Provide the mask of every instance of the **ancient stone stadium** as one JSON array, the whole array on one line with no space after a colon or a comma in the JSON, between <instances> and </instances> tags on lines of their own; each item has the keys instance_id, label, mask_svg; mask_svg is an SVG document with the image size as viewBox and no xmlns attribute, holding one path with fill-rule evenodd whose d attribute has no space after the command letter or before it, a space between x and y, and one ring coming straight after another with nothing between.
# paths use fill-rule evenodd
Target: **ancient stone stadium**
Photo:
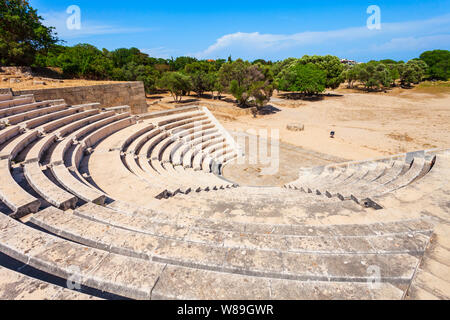
<instances>
[{"instance_id":1,"label":"ancient stone stadium","mask_svg":"<svg viewBox=\"0 0 450 320\"><path fill-rule=\"evenodd\" d=\"M0 253L3 263L0 269L0 299L268 299L449 299L450 288L439 279L450 279L450 230L448 226L450 202L450 150L431 150L398 155L387 158L302 169L297 180L280 187L253 187L241 186L222 177L223 167L243 155L234 139L205 107L192 106L139 115L131 115L128 106L102 109L96 104L68 106L64 100L36 101L33 95L17 96L5 91L0 97Z\"/></svg>"}]
</instances>

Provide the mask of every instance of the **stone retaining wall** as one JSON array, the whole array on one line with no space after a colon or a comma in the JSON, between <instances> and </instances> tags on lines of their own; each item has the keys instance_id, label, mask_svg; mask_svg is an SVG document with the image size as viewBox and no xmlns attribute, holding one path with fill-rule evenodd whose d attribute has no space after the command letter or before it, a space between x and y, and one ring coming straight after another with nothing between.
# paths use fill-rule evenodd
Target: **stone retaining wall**
<instances>
[{"instance_id":1,"label":"stone retaining wall","mask_svg":"<svg viewBox=\"0 0 450 320\"><path fill-rule=\"evenodd\" d=\"M36 101L63 99L70 105L74 105L99 102L102 108L121 106L126 105L130 106L133 114L147 113L147 106L144 86L142 82L127 82L123 83L117 83L89 86L71 87L51 88L14 91L14 95L34 94Z\"/></svg>"}]
</instances>

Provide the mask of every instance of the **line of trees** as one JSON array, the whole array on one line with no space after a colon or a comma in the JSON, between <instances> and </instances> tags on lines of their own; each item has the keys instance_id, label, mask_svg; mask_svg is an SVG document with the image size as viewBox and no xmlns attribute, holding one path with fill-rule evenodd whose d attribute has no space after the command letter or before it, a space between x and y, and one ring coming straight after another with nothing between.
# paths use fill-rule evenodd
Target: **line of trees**
<instances>
[{"instance_id":1,"label":"line of trees","mask_svg":"<svg viewBox=\"0 0 450 320\"><path fill-rule=\"evenodd\" d=\"M43 26L42 19L26 0L0 1L0 65L19 65L43 67L58 67L68 77L97 80L142 81L148 93L165 90L171 93L175 101L180 101L182 97L194 92L199 96L204 96L208 91L213 99L221 98L222 93L231 93L241 107L252 106L261 107L267 103L275 90L296 92L308 95L316 95L324 92L327 88L335 89L345 82L351 88L360 83L368 90L383 89L399 85L407 87L426 79L448 80L450 76L450 51L446 50L426 51L418 58L407 62L390 60L373 61L352 66L343 65L339 58L331 55L321 56L304 56L300 58L290 58L274 63L260 59L250 62L239 59L201 60L191 57L179 57L175 59L160 59L151 57L136 48L127 49L123 48L112 51L102 50L88 44L80 44L72 47L60 45L53 28Z\"/></svg>"},{"instance_id":2,"label":"line of trees","mask_svg":"<svg viewBox=\"0 0 450 320\"><path fill-rule=\"evenodd\" d=\"M394 87L399 84L404 87L411 87L411 84L416 84L422 81L427 74L428 66L422 59L414 59L405 63L401 61L397 62L393 60L371 61L367 63L359 64L345 69L342 74L342 79L346 81L348 85L348 88L353 88L356 82L363 84L367 90L376 90Z\"/></svg>"}]
</instances>

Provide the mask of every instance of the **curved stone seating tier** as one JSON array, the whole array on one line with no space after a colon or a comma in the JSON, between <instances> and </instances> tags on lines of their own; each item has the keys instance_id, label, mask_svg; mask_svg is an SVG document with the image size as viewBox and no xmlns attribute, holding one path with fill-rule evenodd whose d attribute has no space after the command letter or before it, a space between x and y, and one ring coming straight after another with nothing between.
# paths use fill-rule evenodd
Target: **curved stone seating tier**
<instances>
[{"instance_id":1,"label":"curved stone seating tier","mask_svg":"<svg viewBox=\"0 0 450 320\"><path fill-rule=\"evenodd\" d=\"M186 143L181 142L175 150L171 150L170 156L166 157L165 158L163 154L163 162L171 162L175 165L181 165L186 168L193 168L193 160L196 154L203 151L206 146L214 139L223 138L219 132L216 130L208 134L203 135L190 141Z\"/></svg>"},{"instance_id":2,"label":"curved stone seating tier","mask_svg":"<svg viewBox=\"0 0 450 320\"><path fill-rule=\"evenodd\" d=\"M32 130L28 131L21 135L16 136L15 138L10 140L9 144L1 149L0 154L0 159L9 158L12 160L15 159L18 154L35 140L39 139L47 133L45 130L51 126L48 125L43 125ZM72 115L82 109L69 109L61 112L57 112L49 115L49 117L44 119L49 121L49 123L54 122L53 126L58 126L62 123L66 123L67 121L71 121L78 118L77 116L73 117ZM40 122L45 121L41 119Z\"/></svg>"},{"instance_id":3,"label":"curved stone seating tier","mask_svg":"<svg viewBox=\"0 0 450 320\"><path fill-rule=\"evenodd\" d=\"M0 198L13 212L14 216L19 218L24 216L30 213L36 213L39 209L41 204L39 200L34 197L24 190L14 179L12 175L10 163L10 159L4 159L0 161L0 171L2 179L2 183L0 187Z\"/></svg>"},{"instance_id":4,"label":"curved stone seating tier","mask_svg":"<svg viewBox=\"0 0 450 320\"><path fill-rule=\"evenodd\" d=\"M63 210L74 209L77 203L78 199L70 193L59 187L55 184L45 175L40 166L38 162L33 162L24 165L24 174L27 180L30 185L40 196L51 204Z\"/></svg>"},{"instance_id":5,"label":"curved stone seating tier","mask_svg":"<svg viewBox=\"0 0 450 320\"><path fill-rule=\"evenodd\" d=\"M52 285L46 282L39 280L33 278L3 267L0 267L0 300L4 301L7 300L84 300L99 300L91 296L64 288L56 285Z\"/></svg>"},{"instance_id":6,"label":"curved stone seating tier","mask_svg":"<svg viewBox=\"0 0 450 320\"><path fill-rule=\"evenodd\" d=\"M80 284L117 295L137 299L149 299L151 291L164 267L164 264L154 263L120 255L112 254L106 251L96 249L71 242L28 227L3 215L0 215L0 248L1 252L19 261L49 274L66 279L74 278L79 279ZM17 237L18 233L22 237Z\"/></svg>"},{"instance_id":7,"label":"curved stone seating tier","mask_svg":"<svg viewBox=\"0 0 450 320\"><path fill-rule=\"evenodd\" d=\"M13 107L2 109L0 111L0 121L4 123L8 123L8 117L17 116L21 114L29 114L33 111L51 106L60 105L65 103L65 101L60 99L61 100L52 100L39 102L35 102L23 105L18 105Z\"/></svg>"},{"instance_id":8,"label":"curved stone seating tier","mask_svg":"<svg viewBox=\"0 0 450 320\"><path fill-rule=\"evenodd\" d=\"M27 120L46 115L60 111L64 110L66 107L65 103L60 105L52 106L50 107L42 108L27 112L12 116L3 119L0 121L3 121L5 125L14 125L24 121Z\"/></svg>"},{"instance_id":9,"label":"curved stone seating tier","mask_svg":"<svg viewBox=\"0 0 450 320\"><path fill-rule=\"evenodd\" d=\"M235 150L230 147L227 145L220 149L215 150L213 153L205 157L202 164L202 169L207 172L219 173L220 175L220 167L222 163L226 158L228 156L234 157L236 155Z\"/></svg>"},{"instance_id":10,"label":"curved stone seating tier","mask_svg":"<svg viewBox=\"0 0 450 320\"><path fill-rule=\"evenodd\" d=\"M380 242L381 236L407 240L401 245L397 242L389 245L392 251L401 252L415 252L420 250L413 246L408 249L404 247L410 239L417 234L430 235L434 227L430 220L422 219L397 221L393 222L382 222L348 225L315 225L295 224L277 225L222 221L210 218L192 217L186 214L182 219L175 214L152 213L141 208L137 209L121 203L120 208L102 207L92 204L87 204L77 208L74 212L75 215L98 222L141 233L159 236L165 238L204 243L214 243L223 246L226 240L229 245L241 247L264 248L276 248L282 246L282 250L293 251L301 251L309 247L309 251L328 252L330 243L338 246L340 252L363 250L367 252L382 251ZM312 250L313 243L308 240L316 240L322 243ZM425 239L421 235L417 235L418 243ZM328 240L330 241L328 245L322 246ZM266 239L262 242L256 239Z\"/></svg>"},{"instance_id":11,"label":"curved stone seating tier","mask_svg":"<svg viewBox=\"0 0 450 320\"><path fill-rule=\"evenodd\" d=\"M117 150L125 152L127 152L127 150L131 148L134 150L135 147L131 147L136 141L138 138L149 132L155 128L155 125L150 125L144 124L143 123L144 127L139 129L130 136L125 139L118 147L111 147L108 151L113 151Z\"/></svg>"},{"instance_id":12,"label":"curved stone seating tier","mask_svg":"<svg viewBox=\"0 0 450 320\"><path fill-rule=\"evenodd\" d=\"M370 265L378 265L384 272L381 277L383 282L402 283L411 281L418 262L417 258L411 255L391 252L389 248L383 249L381 253L375 249L376 255L356 252L338 254L317 253L316 248L320 247L321 241L303 251L279 251L284 245L272 243L279 250L268 250L236 247L232 246L228 247L162 238L147 234L140 234L61 212L55 209L47 210L33 216L31 222L52 233L85 245L112 253L150 261L166 263L168 264L229 273L292 280L346 281L367 281L371 278L367 273L367 267L361 266L361 261L365 261ZM424 251L427 244L427 237L417 233L417 246L409 244L411 248ZM387 238L381 237L380 244L391 243ZM304 240L298 238L295 242L302 248ZM329 250L336 250L335 244L329 243Z\"/></svg>"},{"instance_id":13,"label":"curved stone seating tier","mask_svg":"<svg viewBox=\"0 0 450 320\"><path fill-rule=\"evenodd\" d=\"M197 152L192 160L192 168L195 170L202 170L202 165L204 157L210 153L219 145L225 145L226 141L224 137L218 137L220 138L215 138L209 141L208 141L201 145L201 151Z\"/></svg>"},{"instance_id":14,"label":"curved stone seating tier","mask_svg":"<svg viewBox=\"0 0 450 320\"><path fill-rule=\"evenodd\" d=\"M56 148L52 153L50 160L50 164L53 165L64 163L64 156L68 149L79 139L93 131L119 119L122 116L116 115L112 112L108 112L106 113L102 113L92 118L92 122L87 123L87 125L84 121L80 127L79 124L73 124L73 127L77 128L76 131L71 131L70 136L66 137L60 142ZM73 130L71 128L66 130Z\"/></svg>"},{"instance_id":15,"label":"curved stone seating tier","mask_svg":"<svg viewBox=\"0 0 450 320\"><path fill-rule=\"evenodd\" d=\"M70 108L68 109L63 109L59 111L41 116L28 121L24 122L21 126L26 129L32 129L43 125L52 123L54 120L62 118L82 111L82 108ZM61 105L67 107L66 103ZM49 130L49 126L46 126L47 130ZM41 130L45 133L47 131ZM51 131L51 126L50 129Z\"/></svg>"},{"instance_id":16,"label":"curved stone seating tier","mask_svg":"<svg viewBox=\"0 0 450 320\"><path fill-rule=\"evenodd\" d=\"M0 110L3 110L7 108L15 107L21 105L29 104L34 102L34 98L32 96L22 97L17 97L17 99L13 99L12 96L8 95L2 95L2 100L0 100ZM1 116L3 114L1 113L0 113Z\"/></svg>"},{"instance_id":17,"label":"curved stone seating tier","mask_svg":"<svg viewBox=\"0 0 450 320\"><path fill-rule=\"evenodd\" d=\"M197 132L188 134L190 130L181 136L171 136L167 137L153 149L150 155L150 159L157 159L163 163L167 162L171 162L172 155L176 153L176 150L181 149L178 153L180 157L185 156L188 150L194 148L194 140L200 138L204 138L209 136L212 134L218 133L217 129L212 129L208 126L194 130Z\"/></svg>"},{"instance_id":18,"label":"curved stone seating tier","mask_svg":"<svg viewBox=\"0 0 450 320\"><path fill-rule=\"evenodd\" d=\"M177 142L181 142L181 144L187 146L188 149L194 147L194 140L200 138L207 136L214 133L218 133L218 129L214 129L212 125L207 125L209 126L196 127L193 134L189 132L192 130L188 130L182 134L173 135L166 138L153 149L151 155L152 159L156 158L163 162L170 162L172 153L175 153L174 148ZM165 152L166 156L163 156Z\"/></svg>"},{"instance_id":19,"label":"curved stone seating tier","mask_svg":"<svg viewBox=\"0 0 450 320\"><path fill-rule=\"evenodd\" d=\"M93 188L85 182L78 179L73 175L65 164L65 154L72 144L74 140L80 139L83 135L88 135L82 142L81 146L91 145L104 138L107 133L111 134L135 123L135 118L130 118L128 113L111 116L93 123L80 129L71 135L58 145L51 157L51 171L56 180L67 190L68 190L81 200L101 204L105 201L106 197L104 193L98 190ZM74 157L70 157L70 166L77 168L82 156L82 149L75 147ZM78 163L72 163L73 160Z\"/></svg>"},{"instance_id":20,"label":"curved stone seating tier","mask_svg":"<svg viewBox=\"0 0 450 320\"><path fill-rule=\"evenodd\" d=\"M429 172L434 161L434 154L429 154L426 159L423 153L413 153L402 156L397 156L372 162L361 162L344 164L337 167L327 167L301 171L301 177L295 182L285 185L286 188L303 190L303 192L314 193L318 195L325 195L330 198L337 197L344 201L351 199L358 203L365 205L371 204L374 208L379 209L380 205L371 203L371 198L380 195L387 194L391 192L404 187L422 178Z\"/></svg>"},{"instance_id":21,"label":"curved stone seating tier","mask_svg":"<svg viewBox=\"0 0 450 320\"><path fill-rule=\"evenodd\" d=\"M54 121L49 124L42 126L42 131L48 133L46 132L51 132L42 139L32 147L26 156L25 163L28 163L36 161L40 161L44 153L62 136L66 128L73 127L72 123L87 123L87 118L98 114L100 112L97 110L86 111L77 113L73 115ZM54 131L58 129L61 130Z\"/></svg>"},{"instance_id":22,"label":"curved stone seating tier","mask_svg":"<svg viewBox=\"0 0 450 320\"><path fill-rule=\"evenodd\" d=\"M77 168L79 167L82 158L84 153L87 149L91 148L106 137L110 135L115 132L119 131L136 123L136 119L131 117L127 117L121 120L122 117L117 117L118 120L95 131L84 138L80 141L75 150L73 154L71 164ZM130 115L128 114L124 114L123 117Z\"/></svg>"},{"instance_id":23,"label":"curved stone seating tier","mask_svg":"<svg viewBox=\"0 0 450 320\"><path fill-rule=\"evenodd\" d=\"M0 101L2 102L8 100L12 100L13 98L11 91L10 93L4 94L0 94Z\"/></svg>"}]
</instances>

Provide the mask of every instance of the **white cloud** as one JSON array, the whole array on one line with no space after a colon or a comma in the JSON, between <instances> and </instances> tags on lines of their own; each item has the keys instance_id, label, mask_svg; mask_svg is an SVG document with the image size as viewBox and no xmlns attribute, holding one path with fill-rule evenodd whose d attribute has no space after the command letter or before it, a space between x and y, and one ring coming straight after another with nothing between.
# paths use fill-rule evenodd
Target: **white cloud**
<instances>
[{"instance_id":1,"label":"white cloud","mask_svg":"<svg viewBox=\"0 0 450 320\"><path fill-rule=\"evenodd\" d=\"M380 45L375 45L370 48L372 49L381 52L385 51L386 52L401 51L424 50L431 47L438 48L444 45L444 47L448 47L448 44L450 44L450 34L440 34L438 35L427 36L419 37L414 37L414 36L402 38L395 38L387 42Z\"/></svg>"},{"instance_id":2,"label":"white cloud","mask_svg":"<svg viewBox=\"0 0 450 320\"><path fill-rule=\"evenodd\" d=\"M224 57L229 55L252 58L264 56L279 55L285 52L316 51L324 50L344 52L365 51L369 49L386 51L399 49L403 47L408 50L429 48L429 46L450 47L450 15L425 20L396 23L382 23L382 30L369 30L366 26L318 32L310 31L292 34L262 34L258 32L247 33L243 32L238 32L222 36L206 49L195 54L199 58L211 58Z\"/></svg>"},{"instance_id":3,"label":"white cloud","mask_svg":"<svg viewBox=\"0 0 450 320\"><path fill-rule=\"evenodd\" d=\"M149 28L127 28L109 25L100 23L93 21L83 19L83 15L81 22L81 30L68 30L66 22L70 15L65 12L48 12L41 14L44 20L43 23L47 26L55 27L57 33L59 38L63 39L74 39L94 35L117 34L123 34L143 32L153 30Z\"/></svg>"},{"instance_id":4,"label":"white cloud","mask_svg":"<svg viewBox=\"0 0 450 320\"><path fill-rule=\"evenodd\" d=\"M167 59L174 55L175 52L176 51L165 47L155 47L157 48L144 49L140 49L140 51L149 55L152 57L156 58L160 58Z\"/></svg>"}]
</instances>

